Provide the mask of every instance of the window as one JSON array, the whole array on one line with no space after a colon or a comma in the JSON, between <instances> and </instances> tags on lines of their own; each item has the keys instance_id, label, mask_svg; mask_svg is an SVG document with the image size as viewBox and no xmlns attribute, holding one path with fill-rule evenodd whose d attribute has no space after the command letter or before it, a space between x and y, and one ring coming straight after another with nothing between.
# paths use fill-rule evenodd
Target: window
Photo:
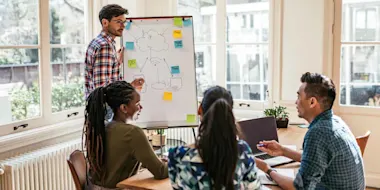
<instances>
[{"instance_id":1,"label":"window","mask_svg":"<svg viewBox=\"0 0 380 190\"><path fill-rule=\"evenodd\" d=\"M25 1L15 0L2 0L0 7L0 95L0 100L1 110L0 125L41 116L39 72L41 63L38 55L40 51L38 43L39 39L38 24L38 0Z\"/></svg>"},{"instance_id":2,"label":"window","mask_svg":"<svg viewBox=\"0 0 380 190\"><path fill-rule=\"evenodd\" d=\"M342 0L342 11L341 48L340 58L341 64L340 73L340 104L350 106L361 106L380 107L380 25L379 20L380 12L380 0L371 1L355 0Z\"/></svg>"},{"instance_id":3,"label":"window","mask_svg":"<svg viewBox=\"0 0 380 190\"><path fill-rule=\"evenodd\" d=\"M227 26L226 35L226 55L227 69L226 82L227 88L232 92L234 99L264 101L265 99L265 90L268 84L265 77L267 72L268 64L268 32L269 20L268 16L269 8L269 2L253 2L251 3L242 1L238 2L234 1L227 1L226 9L227 13L227 17L226 22ZM253 27L247 28L229 27L229 25L234 26L235 24L243 21L245 23L247 19L242 19L238 15L243 15L244 18L246 14L253 15Z\"/></svg>"},{"instance_id":4,"label":"window","mask_svg":"<svg viewBox=\"0 0 380 190\"><path fill-rule=\"evenodd\" d=\"M194 39L195 47L196 63L196 67L197 89L198 97L202 97L205 90L211 86L216 84L216 47L215 49L216 33L215 14L211 14L215 11L216 1L205 1L197 0L193 1L183 0L178 0L178 15L193 15Z\"/></svg>"},{"instance_id":5,"label":"window","mask_svg":"<svg viewBox=\"0 0 380 190\"><path fill-rule=\"evenodd\" d=\"M85 20L84 1L80 0L73 0L69 1L59 0L49 0L50 26L51 59L52 79L52 111L53 113L66 110L73 108L84 106L84 60L86 48L85 43Z\"/></svg>"},{"instance_id":6,"label":"window","mask_svg":"<svg viewBox=\"0 0 380 190\"><path fill-rule=\"evenodd\" d=\"M244 13L242 16L242 28L246 28L248 26L246 24L247 20L246 16Z\"/></svg>"},{"instance_id":7,"label":"window","mask_svg":"<svg viewBox=\"0 0 380 190\"><path fill-rule=\"evenodd\" d=\"M88 34L85 24L89 22L86 8L90 1L74 0L32 0L28 1L14 0L0 0L0 103L1 107L0 128L12 126L12 130L1 130L0 135L8 134L12 132L14 126L27 124L28 128L36 127L51 124L68 119L68 113L76 112L76 116L83 115L81 110L84 104L83 85L83 72L84 52Z\"/></svg>"},{"instance_id":8,"label":"window","mask_svg":"<svg viewBox=\"0 0 380 190\"><path fill-rule=\"evenodd\" d=\"M269 12L270 4L268 0L218 1L218 5L215 0L198 0L192 1L178 0L177 11L178 15L192 15L194 20L195 39L197 62L197 71L198 95L201 96L202 92L211 85L220 85L224 86L231 91L235 99L240 101L251 101L259 103L266 101L266 92L268 88L268 79L267 75L268 71L269 43ZM225 23L217 22L225 18ZM225 33L220 33L215 31L225 31ZM218 10L226 10L222 13ZM202 36L208 36L208 38L202 38Z\"/></svg>"}]
</instances>

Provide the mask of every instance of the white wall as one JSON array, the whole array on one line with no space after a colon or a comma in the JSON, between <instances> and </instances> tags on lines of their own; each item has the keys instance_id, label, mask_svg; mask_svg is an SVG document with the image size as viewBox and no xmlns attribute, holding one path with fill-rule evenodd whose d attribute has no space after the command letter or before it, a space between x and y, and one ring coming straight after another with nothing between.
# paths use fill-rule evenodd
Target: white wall
<instances>
[{"instance_id":1,"label":"white wall","mask_svg":"<svg viewBox=\"0 0 380 190\"><path fill-rule=\"evenodd\" d=\"M282 91L280 97L282 101L295 101L297 96L296 95L300 82L300 76L304 73L308 71L318 72L321 73L323 69L323 51L322 53L323 47L324 13L324 0L285 0L283 8L283 28L282 51L282 72L281 85Z\"/></svg>"},{"instance_id":2,"label":"white wall","mask_svg":"<svg viewBox=\"0 0 380 190\"><path fill-rule=\"evenodd\" d=\"M142 2L143 3L139 4L143 6L145 2L145 9L139 9L145 11L145 16L168 16L173 15L174 2L176 2L173 0L141 0Z\"/></svg>"},{"instance_id":3,"label":"white wall","mask_svg":"<svg viewBox=\"0 0 380 190\"><path fill-rule=\"evenodd\" d=\"M300 85L300 77L306 72L314 72L323 73L324 41L328 37L323 33L327 24L324 22L327 15L325 15L325 1L321 0L287 0L282 2L282 8L278 9L278 11L282 11L282 16L279 17L280 21L274 21L275 24L281 24L283 27L273 33L280 36L279 40L274 41L275 46L278 42L281 46L278 55L280 57L279 62L274 62L274 71L279 70L273 76L273 100L277 103L288 107L290 114L290 122L297 123L306 123L305 120L299 118L295 106L295 101L297 97L296 93Z\"/></svg>"}]
</instances>

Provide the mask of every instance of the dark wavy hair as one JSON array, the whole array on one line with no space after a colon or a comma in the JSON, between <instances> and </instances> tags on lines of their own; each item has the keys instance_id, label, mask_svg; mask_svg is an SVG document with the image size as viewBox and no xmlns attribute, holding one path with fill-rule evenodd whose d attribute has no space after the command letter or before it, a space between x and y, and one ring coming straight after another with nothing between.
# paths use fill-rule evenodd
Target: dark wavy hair
<instances>
[{"instance_id":1,"label":"dark wavy hair","mask_svg":"<svg viewBox=\"0 0 380 190\"><path fill-rule=\"evenodd\" d=\"M233 107L233 99L231 93L224 88L219 86L214 86L205 91L201 106L204 114L199 129L199 133L196 145L204 164L206 170L211 179L210 183L213 189L220 189L224 187L227 189L234 189L233 179L238 158L237 136L238 132L232 109Z\"/></svg>"},{"instance_id":2,"label":"dark wavy hair","mask_svg":"<svg viewBox=\"0 0 380 190\"><path fill-rule=\"evenodd\" d=\"M124 14L128 15L128 10L123 8L120 6L116 4L110 4L105 6L100 10L99 15L99 19L100 23L102 23L102 19L106 19L110 22L113 17L117 17Z\"/></svg>"},{"instance_id":3,"label":"dark wavy hair","mask_svg":"<svg viewBox=\"0 0 380 190\"><path fill-rule=\"evenodd\" d=\"M306 72L306 73L302 75L301 79L300 79L302 83L306 83L306 86L304 90L305 93L308 98L313 97L315 97L321 105L321 107L325 110L331 109L335 100L336 96L336 91L335 86L332 80L329 78L323 75L316 73L312 73Z\"/></svg>"}]
</instances>

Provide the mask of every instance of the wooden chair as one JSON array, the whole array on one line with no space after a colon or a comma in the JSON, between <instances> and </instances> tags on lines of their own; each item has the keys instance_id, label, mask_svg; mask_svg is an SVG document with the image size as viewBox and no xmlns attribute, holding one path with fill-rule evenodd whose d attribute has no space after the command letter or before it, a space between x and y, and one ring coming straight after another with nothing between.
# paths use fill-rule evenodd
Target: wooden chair
<instances>
[{"instance_id":1,"label":"wooden chair","mask_svg":"<svg viewBox=\"0 0 380 190\"><path fill-rule=\"evenodd\" d=\"M82 151L76 150L75 151L71 153L67 160L74 182L77 190L83 190L85 189L86 181L86 162L85 157Z\"/></svg>"},{"instance_id":2,"label":"wooden chair","mask_svg":"<svg viewBox=\"0 0 380 190\"><path fill-rule=\"evenodd\" d=\"M361 150L362 156L364 155L364 151L366 147L367 142L371 133L372 132L368 131L367 132L365 135L356 137L356 140Z\"/></svg>"}]
</instances>

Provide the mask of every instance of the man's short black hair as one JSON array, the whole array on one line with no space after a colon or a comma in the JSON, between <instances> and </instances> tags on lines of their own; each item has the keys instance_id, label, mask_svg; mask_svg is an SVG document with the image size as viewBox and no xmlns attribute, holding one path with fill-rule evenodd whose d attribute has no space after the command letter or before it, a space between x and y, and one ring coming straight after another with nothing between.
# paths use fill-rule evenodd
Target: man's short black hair
<instances>
[{"instance_id":1,"label":"man's short black hair","mask_svg":"<svg viewBox=\"0 0 380 190\"><path fill-rule=\"evenodd\" d=\"M336 97L336 91L335 86L332 80L329 78L323 75L316 73L312 73L308 72L304 74L303 74L301 78L301 82L306 84L306 86L304 90L306 95L308 98L313 97L315 97L321 105L322 109L327 110L332 108L334 101Z\"/></svg>"},{"instance_id":2,"label":"man's short black hair","mask_svg":"<svg viewBox=\"0 0 380 190\"><path fill-rule=\"evenodd\" d=\"M123 8L120 6L116 4L110 4L105 6L100 10L99 15L99 19L102 24L102 19L106 19L110 22L113 17L117 17L124 14L128 15L128 10Z\"/></svg>"}]
</instances>

